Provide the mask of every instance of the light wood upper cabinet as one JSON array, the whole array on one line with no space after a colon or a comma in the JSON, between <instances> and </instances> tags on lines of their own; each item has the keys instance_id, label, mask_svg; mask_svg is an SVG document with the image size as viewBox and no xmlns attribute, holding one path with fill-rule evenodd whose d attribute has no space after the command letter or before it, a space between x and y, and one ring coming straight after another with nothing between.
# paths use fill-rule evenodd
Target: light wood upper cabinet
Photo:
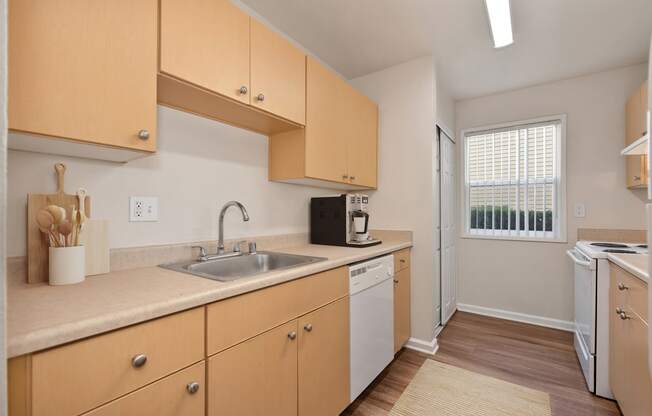
<instances>
[{"instance_id":1,"label":"light wood upper cabinet","mask_svg":"<svg viewBox=\"0 0 652 416\"><path fill-rule=\"evenodd\" d=\"M251 18L251 105L300 124L305 124L306 96L306 56L288 41L256 20Z\"/></svg>"},{"instance_id":2,"label":"light wood upper cabinet","mask_svg":"<svg viewBox=\"0 0 652 416\"><path fill-rule=\"evenodd\" d=\"M648 90L648 81L645 81L628 99L625 108L626 118L625 147L643 136L647 133ZM630 155L626 157L626 180L628 188L639 188L646 187L649 181L647 169L647 160L645 155Z\"/></svg>"},{"instance_id":3,"label":"light wood upper cabinet","mask_svg":"<svg viewBox=\"0 0 652 416\"><path fill-rule=\"evenodd\" d=\"M210 358L208 366L208 416L235 416L246 415L297 416L297 320L287 323L235 346Z\"/></svg>"},{"instance_id":4,"label":"light wood upper cabinet","mask_svg":"<svg viewBox=\"0 0 652 416\"><path fill-rule=\"evenodd\" d=\"M308 56L307 60L306 91L306 129L289 131L270 136L270 157L269 176L270 180L330 187L336 186L342 189L362 189L375 188L377 183L377 136L378 114L376 105L314 59Z\"/></svg>"},{"instance_id":5,"label":"light wood upper cabinet","mask_svg":"<svg viewBox=\"0 0 652 416\"><path fill-rule=\"evenodd\" d=\"M648 341L647 302L642 301L648 290L647 285L616 265L610 264L610 360L609 365L610 387L624 416L640 416L652 414L652 378L649 373L648 360ZM618 287L622 283L626 288L621 291ZM617 309L623 313L616 313Z\"/></svg>"},{"instance_id":6,"label":"light wood upper cabinet","mask_svg":"<svg viewBox=\"0 0 652 416\"><path fill-rule=\"evenodd\" d=\"M347 296L298 319L299 342L298 355L298 401L299 416L330 416L340 414L349 403L350 387L349 379L350 369L349 308L349 297Z\"/></svg>"},{"instance_id":7,"label":"light wood upper cabinet","mask_svg":"<svg viewBox=\"0 0 652 416\"><path fill-rule=\"evenodd\" d=\"M342 117L347 139L348 171L349 179L352 184L375 188L377 184L377 165L378 109L376 104L353 88L346 84L344 97L341 101L341 107L347 110Z\"/></svg>"},{"instance_id":8,"label":"light wood upper cabinet","mask_svg":"<svg viewBox=\"0 0 652 416\"><path fill-rule=\"evenodd\" d=\"M250 102L249 86L250 74L250 17L228 0L161 0L160 23L160 70L164 73L246 104Z\"/></svg>"},{"instance_id":9,"label":"light wood upper cabinet","mask_svg":"<svg viewBox=\"0 0 652 416\"><path fill-rule=\"evenodd\" d=\"M409 339L411 332L410 287L410 268L404 268L396 273L394 277L394 351L398 352Z\"/></svg>"},{"instance_id":10,"label":"light wood upper cabinet","mask_svg":"<svg viewBox=\"0 0 652 416\"><path fill-rule=\"evenodd\" d=\"M307 110L305 136L305 175L312 178L321 179L336 182L343 182L348 177L346 137L342 134L340 120L340 109L343 87L342 82L336 75L320 64L313 57L307 57Z\"/></svg>"},{"instance_id":11,"label":"light wood upper cabinet","mask_svg":"<svg viewBox=\"0 0 652 416\"><path fill-rule=\"evenodd\" d=\"M156 103L157 29L158 9L156 0L129 1L125 0L51 0L47 1L25 0L11 0L9 6L8 113L10 130L102 145L150 152L156 150Z\"/></svg>"}]
</instances>

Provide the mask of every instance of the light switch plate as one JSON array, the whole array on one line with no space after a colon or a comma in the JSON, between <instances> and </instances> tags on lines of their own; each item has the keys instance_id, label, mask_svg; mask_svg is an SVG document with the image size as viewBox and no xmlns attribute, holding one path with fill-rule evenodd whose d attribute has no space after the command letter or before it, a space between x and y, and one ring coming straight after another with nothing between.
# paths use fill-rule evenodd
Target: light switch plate
<instances>
[{"instance_id":1,"label":"light switch plate","mask_svg":"<svg viewBox=\"0 0 652 416\"><path fill-rule=\"evenodd\" d=\"M148 197L132 196L130 199L130 222L158 222L158 197Z\"/></svg>"},{"instance_id":2,"label":"light switch plate","mask_svg":"<svg viewBox=\"0 0 652 416\"><path fill-rule=\"evenodd\" d=\"M576 205L575 203L574 216L577 218L584 218L586 215L586 210L585 205L581 203L577 203Z\"/></svg>"}]
</instances>

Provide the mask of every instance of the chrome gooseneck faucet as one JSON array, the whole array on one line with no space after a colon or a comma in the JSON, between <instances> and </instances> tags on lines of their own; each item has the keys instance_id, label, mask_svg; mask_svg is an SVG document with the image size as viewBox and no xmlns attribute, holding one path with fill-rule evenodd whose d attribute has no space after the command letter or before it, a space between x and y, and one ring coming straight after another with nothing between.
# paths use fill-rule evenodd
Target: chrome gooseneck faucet
<instances>
[{"instance_id":1,"label":"chrome gooseneck faucet","mask_svg":"<svg viewBox=\"0 0 652 416\"><path fill-rule=\"evenodd\" d=\"M249 221L249 216L246 209L243 204L237 201L228 201L222 208L219 215L219 235L217 251L218 255L224 253L224 218L227 211L229 207L234 206L238 207L242 214L242 218L244 222Z\"/></svg>"}]
</instances>

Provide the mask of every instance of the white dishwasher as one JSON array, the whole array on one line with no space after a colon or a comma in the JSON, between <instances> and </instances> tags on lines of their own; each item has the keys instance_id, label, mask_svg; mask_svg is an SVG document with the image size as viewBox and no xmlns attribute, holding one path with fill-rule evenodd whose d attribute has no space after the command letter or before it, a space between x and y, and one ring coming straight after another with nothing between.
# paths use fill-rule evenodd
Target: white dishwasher
<instances>
[{"instance_id":1,"label":"white dishwasher","mask_svg":"<svg viewBox=\"0 0 652 416\"><path fill-rule=\"evenodd\" d=\"M394 255L389 255L349 266L350 317L350 402L354 401L374 379L394 358L393 286L394 266Z\"/></svg>"}]
</instances>

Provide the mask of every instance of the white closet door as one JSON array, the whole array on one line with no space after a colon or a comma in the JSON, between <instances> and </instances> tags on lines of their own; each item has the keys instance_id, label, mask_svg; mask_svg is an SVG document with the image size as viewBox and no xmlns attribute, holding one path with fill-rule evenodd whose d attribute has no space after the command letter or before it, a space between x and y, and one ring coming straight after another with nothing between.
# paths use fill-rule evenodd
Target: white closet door
<instances>
[{"instance_id":1,"label":"white closet door","mask_svg":"<svg viewBox=\"0 0 652 416\"><path fill-rule=\"evenodd\" d=\"M441 233L440 237L441 259L441 315L442 325L445 325L456 310L456 294L457 290L456 283L456 220L455 216L456 208L455 153L455 143L444 132L440 130L440 211Z\"/></svg>"}]
</instances>

